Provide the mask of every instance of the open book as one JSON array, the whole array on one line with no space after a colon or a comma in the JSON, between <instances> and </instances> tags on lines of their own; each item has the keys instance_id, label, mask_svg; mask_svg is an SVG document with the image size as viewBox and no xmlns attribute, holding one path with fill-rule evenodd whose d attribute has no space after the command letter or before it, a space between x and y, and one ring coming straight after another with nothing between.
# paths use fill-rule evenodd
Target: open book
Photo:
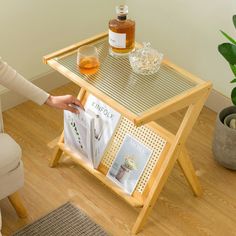
<instances>
[{"instance_id":1,"label":"open book","mask_svg":"<svg viewBox=\"0 0 236 236\"><path fill-rule=\"evenodd\" d=\"M117 127L119 123L121 115L109 106L101 101L93 95L89 95L86 102L85 106L85 111L79 108L80 114L75 114L68 111L64 111L64 135L65 145L69 147L73 151L77 153L80 157L88 162L94 168L98 167L105 151L108 146Z\"/></svg>"},{"instance_id":2,"label":"open book","mask_svg":"<svg viewBox=\"0 0 236 236\"><path fill-rule=\"evenodd\" d=\"M133 192L152 154L152 150L136 139L130 135L127 134L124 139L118 152L107 174L107 177L114 182L119 186L126 192L131 195Z\"/></svg>"}]
</instances>

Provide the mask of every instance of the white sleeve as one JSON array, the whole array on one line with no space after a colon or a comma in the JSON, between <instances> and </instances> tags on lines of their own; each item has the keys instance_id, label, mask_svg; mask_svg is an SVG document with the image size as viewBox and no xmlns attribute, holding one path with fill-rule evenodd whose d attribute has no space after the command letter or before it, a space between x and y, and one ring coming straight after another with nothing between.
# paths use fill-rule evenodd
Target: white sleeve
<instances>
[{"instance_id":1,"label":"white sleeve","mask_svg":"<svg viewBox=\"0 0 236 236\"><path fill-rule=\"evenodd\" d=\"M31 100L40 105L44 104L49 96L49 94L26 79L18 73L5 62L0 58L0 84L9 89L14 91L23 96Z\"/></svg>"}]
</instances>

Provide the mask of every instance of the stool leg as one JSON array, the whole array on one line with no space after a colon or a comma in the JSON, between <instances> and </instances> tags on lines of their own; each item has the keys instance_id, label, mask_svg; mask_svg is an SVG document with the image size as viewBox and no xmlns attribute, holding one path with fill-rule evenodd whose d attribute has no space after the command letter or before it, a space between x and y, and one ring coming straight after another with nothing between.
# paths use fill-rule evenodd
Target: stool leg
<instances>
[{"instance_id":1,"label":"stool leg","mask_svg":"<svg viewBox=\"0 0 236 236\"><path fill-rule=\"evenodd\" d=\"M18 192L16 192L14 193L9 196L8 197L9 200L15 209L17 214L20 218L25 218L27 217L27 213L26 209L23 204L20 196Z\"/></svg>"}]
</instances>

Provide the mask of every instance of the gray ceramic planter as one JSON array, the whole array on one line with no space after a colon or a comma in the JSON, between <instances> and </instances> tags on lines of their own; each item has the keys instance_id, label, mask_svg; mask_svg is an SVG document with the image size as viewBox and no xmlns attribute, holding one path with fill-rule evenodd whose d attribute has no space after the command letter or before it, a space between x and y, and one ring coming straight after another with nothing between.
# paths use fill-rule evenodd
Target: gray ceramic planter
<instances>
[{"instance_id":1,"label":"gray ceramic planter","mask_svg":"<svg viewBox=\"0 0 236 236\"><path fill-rule=\"evenodd\" d=\"M223 109L217 116L215 131L213 141L213 153L215 160L223 166L227 168L232 170L236 170L236 130L230 128L224 124L224 121L225 117L229 115L229 114L236 113L236 106L233 106Z\"/></svg>"}]
</instances>

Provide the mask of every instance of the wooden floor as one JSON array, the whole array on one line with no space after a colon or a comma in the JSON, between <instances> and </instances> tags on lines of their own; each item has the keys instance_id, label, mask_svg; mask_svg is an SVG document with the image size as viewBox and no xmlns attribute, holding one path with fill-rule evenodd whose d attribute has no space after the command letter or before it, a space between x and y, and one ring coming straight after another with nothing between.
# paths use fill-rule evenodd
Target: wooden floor
<instances>
[{"instance_id":1,"label":"wooden floor","mask_svg":"<svg viewBox=\"0 0 236 236\"><path fill-rule=\"evenodd\" d=\"M9 202L6 198L0 202L3 220L3 235L9 235L21 227L32 222L68 201L72 202L85 212L112 235L119 236L130 235L131 228L137 216L137 211L133 209L92 176L81 168L76 166L66 157L57 168L52 169L48 167L48 162L51 156L56 142L62 130L63 118L62 111L52 109L46 106L39 107L31 102L26 102L4 113L5 129L21 146L23 150L23 158L25 169L25 187L20 191L29 213L28 219L23 220L18 218ZM236 235L236 172L227 170L218 165L213 159L211 148L212 137L216 115L211 110L204 108L187 142L187 146L198 176L205 192L202 198L194 197L178 165L177 164L173 170L143 230L139 235L146 236L184 235L191 236L197 235L228 236ZM157 122L175 131L182 114L177 113ZM54 91L54 94L78 94L78 88L71 83Z\"/></svg>"}]
</instances>

